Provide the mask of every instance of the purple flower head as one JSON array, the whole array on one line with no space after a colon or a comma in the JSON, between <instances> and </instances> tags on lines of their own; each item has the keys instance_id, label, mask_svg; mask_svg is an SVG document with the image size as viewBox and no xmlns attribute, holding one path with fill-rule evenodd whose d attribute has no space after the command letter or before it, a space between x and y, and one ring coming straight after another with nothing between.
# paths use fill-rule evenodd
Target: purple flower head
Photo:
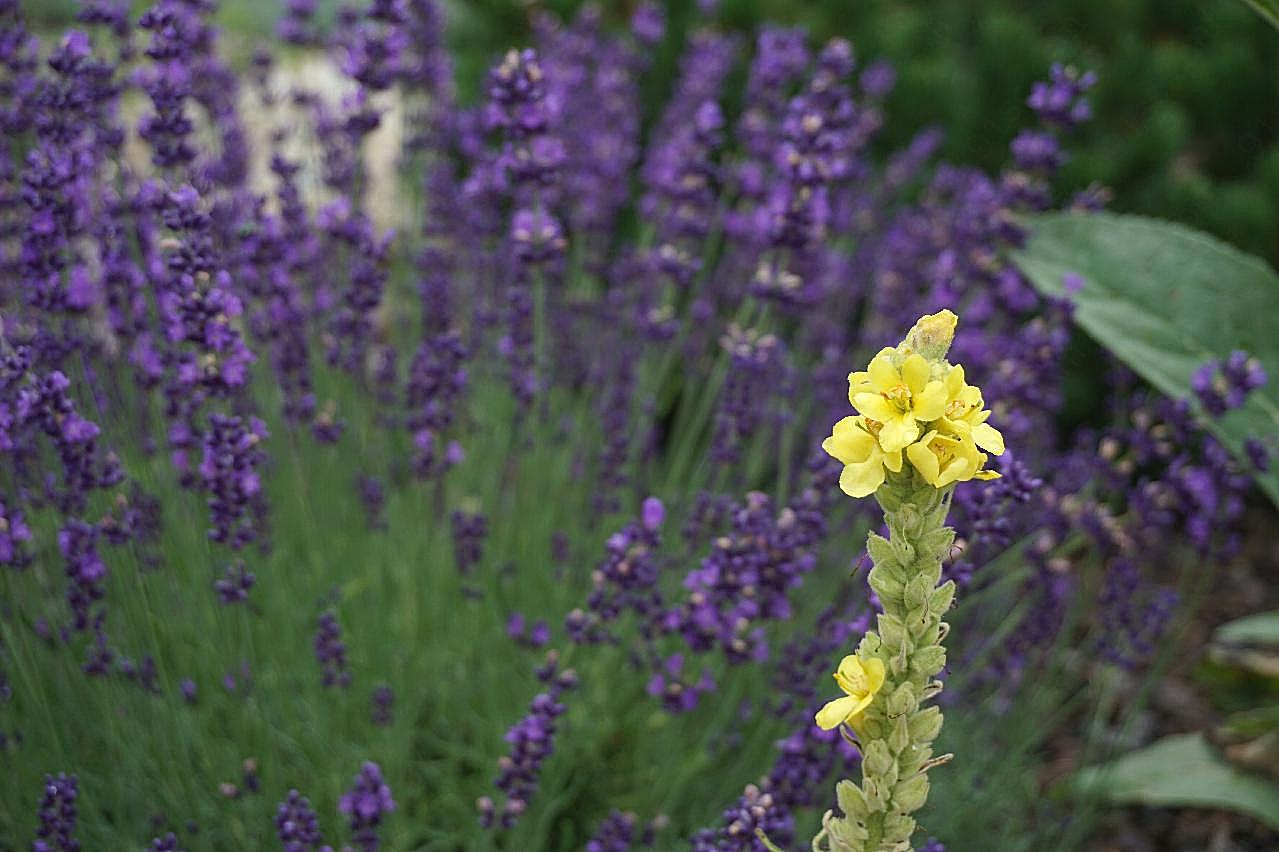
<instances>
[{"instance_id":1,"label":"purple flower head","mask_svg":"<svg viewBox=\"0 0 1279 852\"><path fill-rule=\"evenodd\" d=\"M640 42L646 46L650 47L661 42L665 34L666 22L665 11L660 4L651 0L646 0L636 7L631 19L631 31Z\"/></svg>"},{"instance_id":2,"label":"purple flower head","mask_svg":"<svg viewBox=\"0 0 1279 852\"><path fill-rule=\"evenodd\" d=\"M384 485L379 477L361 474L357 478L357 491L364 509L368 526L370 530L386 530L386 523L383 514L385 506L386 496Z\"/></svg>"},{"instance_id":3,"label":"purple flower head","mask_svg":"<svg viewBox=\"0 0 1279 852\"><path fill-rule=\"evenodd\" d=\"M636 839L636 830L637 818L635 814L614 809L600 824L586 846L586 852L630 852L633 843Z\"/></svg>"},{"instance_id":4,"label":"purple flower head","mask_svg":"<svg viewBox=\"0 0 1279 852\"><path fill-rule=\"evenodd\" d=\"M374 852L382 846L378 834L378 829L386 815L395 810L396 806L390 787L384 782L378 763L366 762L356 777L352 787L339 799L339 811L347 815L352 833L352 841L362 852Z\"/></svg>"},{"instance_id":5,"label":"purple flower head","mask_svg":"<svg viewBox=\"0 0 1279 852\"><path fill-rule=\"evenodd\" d=\"M318 46L322 40L318 26L314 19L317 5L315 0L284 0L284 11L277 25L277 33L284 42L300 46Z\"/></svg>"},{"instance_id":6,"label":"purple flower head","mask_svg":"<svg viewBox=\"0 0 1279 852\"><path fill-rule=\"evenodd\" d=\"M73 836L75 830L77 817L78 781L75 775L68 776L60 773L56 776L45 775L43 792L38 811L39 824L36 831L36 839L32 846L34 852L78 852L82 846Z\"/></svg>"},{"instance_id":7,"label":"purple flower head","mask_svg":"<svg viewBox=\"0 0 1279 852\"><path fill-rule=\"evenodd\" d=\"M249 590L253 587L257 577L247 570L242 559L225 566L223 574L214 584L217 593L222 604L230 604L243 602L247 599Z\"/></svg>"},{"instance_id":8,"label":"purple flower head","mask_svg":"<svg viewBox=\"0 0 1279 852\"><path fill-rule=\"evenodd\" d=\"M1242 407L1251 393L1266 384L1267 376L1259 361L1241 350L1231 353L1224 362L1216 359L1209 360L1196 369L1191 378L1191 387L1206 412L1213 417L1219 417L1235 409Z\"/></svg>"},{"instance_id":9,"label":"purple flower head","mask_svg":"<svg viewBox=\"0 0 1279 852\"><path fill-rule=\"evenodd\" d=\"M371 696L371 703L372 707L371 718L374 725L384 727L391 725L395 699L394 691L388 684L380 684L374 690Z\"/></svg>"},{"instance_id":10,"label":"purple flower head","mask_svg":"<svg viewBox=\"0 0 1279 852\"><path fill-rule=\"evenodd\" d=\"M286 852L316 852L323 841L316 814L309 801L296 790L291 790L284 801L278 806L275 821L278 836Z\"/></svg>"},{"instance_id":11,"label":"purple flower head","mask_svg":"<svg viewBox=\"0 0 1279 852\"><path fill-rule=\"evenodd\" d=\"M421 344L410 365L405 396L408 413L406 421L415 438L414 473L423 479L441 473L461 461L447 450L441 455L436 449L436 436L446 433L454 423L457 409L462 401L469 382L468 372L465 365L468 353L461 334L456 330L446 330L431 336Z\"/></svg>"},{"instance_id":12,"label":"purple flower head","mask_svg":"<svg viewBox=\"0 0 1279 852\"><path fill-rule=\"evenodd\" d=\"M715 689L716 683L708 671L704 670L695 682L684 677L684 656L681 652L671 655L657 665L656 670L646 685L646 692L652 697L661 699L663 705L668 712L677 713L687 712L696 708L702 695L711 692Z\"/></svg>"},{"instance_id":13,"label":"purple flower head","mask_svg":"<svg viewBox=\"0 0 1279 852\"><path fill-rule=\"evenodd\" d=\"M646 531L656 533L661 527L665 517L665 509L662 503L658 498L650 496L643 501L641 515L641 523Z\"/></svg>"},{"instance_id":14,"label":"purple flower head","mask_svg":"<svg viewBox=\"0 0 1279 852\"><path fill-rule=\"evenodd\" d=\"M177 836L172 832L168 832L164 836L153 838L150 847L150 852L183 852Z\"/></svg>"},{"instance_id":15,"label":"purple flower head","mask_svg":"<svg viewBox=\"0 0 1279 852\"><path fill-rule=\"evenodd\" d=\"M23 512L18 507L10 507L0 499L0 565L18 569L22 568L29 564L32 556L24 545L32 539L31 531L25 520Z\"/></svg>"},{"instance_id":16,"label":"purple flower head","mask_svg":"<svg viewBox=\"0 0 1279 852\"><path fill-rule=\"evenodd\" d=\"M455 562L458 572L464 576L470 574L482 559L484 541L488 534L488 518L476 507L464 507L453 512L451 516L451 524Z\"/></svg>"},{"instance_id":17,"label":"purple flower head","mask_svg":"<svg viewBox=\"0 0 1279 852\"><path fill-rule=\"evenodd\" d=\"M209 535L211 539L239 549L259 538L266 515L266 506L259 470L267 458L260 445L268 436L265 424L257 418L245 418L214 413L210 415L208 429L203 438L202 456L198 471L208 495L211 524Z\"/></svg>"},{"instance_id":18,"label":"purple flower head","mask_svg":"<svg viewBox=\"0 0 1279 852\"><path fill-rule=\"evenodd\" d=\"M532 209L522 208L513 215L510 235L518 258L523 262L530 265L541 264L561 256L567 244L560 224L554 216L542 207Z\"/></svg>"},{"instance_id":19,"label":"purple flower head","mask_svg":"<svg viewBox=\"0 0 1279 852\"><path fill-rule=\"evenodd\" d=\"M337 686L345 689L351 683L352 675L347 666L346 647L341 640L341 630L335 614L331 611L325 611L319 616L313 642L316 658L322 669L322 684L326 687Z\"/></svg>"},{"instance_id":20,"label":"purple flower head","mask_svg":"<svg viewBox=\"0 0 1279 852\"><path fill-rule=\"evenodd\" d=\"M710 553L683 581L688 594L683 602L661 616L663 630L680 633L691 651L702 653L718 647L730 662L762 661L769 654L762 627L763 621L789 619L791 612L789 595L816 563L815 549L825 536L825 524L819 496L810 489L784 510L775 514L768 496L753 491L744 504L733 508L731 533L712 540Z\"/></svg>"},{"instance_id":21,"label":"purple flower head","mask_svg":"<svg viewBox=\"0 0 1279 852\"><path fill-rule=\"evenodd\" d=\"M499 774L494 785L508 797L499 817L491 799L484 797L478 802L481 824L488 828L511 828L523 813L536 790L542 764L553 753L559 718L567 709L559 700L565 691L577 687L577 677L573 670L558 671L556 652L549 652L547 669L538 676L550 684L548 690L535 696L530 705L528 714L507 731L504 738L511 748L498 762Z\"/></svg>"},{"instance_id":22,"label":"purple flower head","mask_svg":"<svg viewBox=\"0 0 1279 852\"><path fill-rule=\"evenodd\" d=\"M1085 96L1096 82L1096 75L1091 72L1081 74L1073 67L1054 64L1050 70L1050 80L1035 83L1027 103L1046 124L1067 129L1088 121L1092 115L1090 103Z\"/></svg>"},{"instance_id":23,"label":"purple flower head","mask_svg":"<svg viewBox=\"0 0 1279 852\"><path fill-rule=\"evenodd\" d=\"M865 67L861 75L859 83L862 90L867 96L873 99L883 99L890 93L895 86L897 77L896 72L892 65L885 60L876 60Z\"/></svg>"}]
</instances>

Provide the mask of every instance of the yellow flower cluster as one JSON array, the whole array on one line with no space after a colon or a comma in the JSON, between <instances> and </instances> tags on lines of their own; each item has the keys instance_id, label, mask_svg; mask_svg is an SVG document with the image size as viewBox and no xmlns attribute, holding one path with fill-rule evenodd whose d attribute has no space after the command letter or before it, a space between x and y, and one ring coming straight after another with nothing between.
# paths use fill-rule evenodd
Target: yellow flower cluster
<instances>
[{"instance_id":1,"label":"yellow flower cluster","mask_svg":"<svg viewBox=\"0 0 1279 852\"><path fill-rule=\"evenodd\" d=\"M889 472L898 473L903 469L903 455L928 483L938 488L960 481L997 478L999 473L983 469L989 454L1000 455L1005 451L1002 435L986 422L989 417L980 388L967 384L963 368L943 360L958 318L949 310L922 318L900 346L883 348L872 360L866 370L849 374L849 401L859 414L841 419L822 445L824 450L845 465L840 480L841 489L852 497L865 497L877 491Z\"/></svg>"}]
</instances>

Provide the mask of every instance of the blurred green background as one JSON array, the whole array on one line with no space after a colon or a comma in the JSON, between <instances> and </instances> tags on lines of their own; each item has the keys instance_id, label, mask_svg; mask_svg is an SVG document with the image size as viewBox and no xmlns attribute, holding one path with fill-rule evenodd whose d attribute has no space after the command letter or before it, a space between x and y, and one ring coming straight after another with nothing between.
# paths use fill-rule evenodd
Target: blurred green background
<instances>
[{"instance_id":1,"label":"blurred green background","mask_svg":"<svg viewBox=\"0 0 1279 852\"><path fill-rule=\"evenodd\" d=\"M1023 103L1029 87L1056 60L1096 70L1101 78L1094 98L1096 119L1073 144L1074 158L1062 177L1064 189L1099 181L1115 189L1114 209L1176 219L1211 232L1248 251L1279 261L1279 33L1240 0L737 0L722 0L716 20L723 26L749 32L764 21L802 25L820 39L838 34L851 39L862 58L886 57L899 69L899 83L889 102L884 145L901 144L921 127L934 123L946 129L948 159L993 168L1004 162L1007 141L1028 117ZM538 7L569 15L583 0L447 0L463 95L473 94L493 54L526 38L530 14ZM252 39L270 36L280 0L223 0L220 15L228 33ZM29 14L46 29L66 25L74 14L75 0L24 0ZM696 18L694 0L667 0L672 37L679 37ZM670 38L650 81L650 94L660 98L678 59ZM600 4L620 23L636 0L603 0ZM337 0L324 0L329 15Z\"/></svg>"}]
</instances>

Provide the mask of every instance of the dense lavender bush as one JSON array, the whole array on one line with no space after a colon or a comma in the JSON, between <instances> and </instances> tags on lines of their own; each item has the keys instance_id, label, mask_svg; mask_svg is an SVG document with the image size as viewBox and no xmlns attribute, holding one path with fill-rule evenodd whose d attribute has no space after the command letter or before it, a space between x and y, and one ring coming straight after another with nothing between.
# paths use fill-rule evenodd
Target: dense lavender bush
<instances>
[{"instance_id":1,"label":"dense lavender bush","mask_svg":"<svg viewBox=\"0 0 1279 852\"><path fill-rule=\"evenodd\" d=\"M1087 687L1090 670L1060 650L1079 643L1099 665L1145 666L1176 608L1177 564L1235 553L1249 474L1201 425L1241 404L1267 377L1246 352L1203 366L1192 401L1162 398L1116 365L1089 426L1066 430L1060 417L1073 304L1041 296L1007 259L1027 237L1017 215L1050 209L1099 210L1108 195L1098 186L1062 202L1051 193L1070 132L1088 118L1092 75L1057 65L1026 97L1025 122L998 174L934 160L941 132L923 126L903 149L878 153L894 71L839 40L814 46L802 31L764 27L751 45L703 21L677 46L658 5L639 3L629 32L613 31L590 5L568 22L536 15L532 45L495 58L480 103L458 99L437 0L382 0L340 9L330 33L306 0L285 2L278 45L263 45L243 70L225 57L210 0L157 0L134 18L126 1L84 0L77 29L38 40L17 0L0 0L0 767L0 846L75 848L322 848L323 837L361 849L764 848L755 829L784 846L806 836L859 753L813 721L831 664L866 631L879 602L856 572L871 512L839 497L839 466L817 448L847 404L845 375L929 311L951 306L965 318L951 351L981 385L1011 450L991 464L1003 478L959 491L950 515L959 537L942 569L960 589L947 716L996 755L1021 702ZM643 79L657 44L682 50L678 79L656 115L643 111ZM927 829L944 840L966 805L938 770Z\"/></svg>"}]
</instances>

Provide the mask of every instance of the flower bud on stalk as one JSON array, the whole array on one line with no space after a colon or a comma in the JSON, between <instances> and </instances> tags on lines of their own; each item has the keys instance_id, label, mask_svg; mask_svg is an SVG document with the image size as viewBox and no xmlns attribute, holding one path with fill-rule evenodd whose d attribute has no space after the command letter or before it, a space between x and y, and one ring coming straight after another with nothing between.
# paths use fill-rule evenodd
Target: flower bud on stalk
<instances>
[{"instance_id":1,"label":"flower bud on stalk","mask_svg":"<svg viewBox=\"0 0 1279 852\"><path fill-rule=\"evenodd\" d=\"M874 565L868 578L882 605L876 630L865 633L855 652L843 658L834 677L845 696L828 703L815 716L822 729L839 728L862 749L863 784L841 780L836 789L841 818L827 811L813 849L847 852L909 849L917 824L911 815L925 804L929 790L928 770L949 760L951 755L934 757L932 746L941 729L942 715L936 706L921 706L941 689L936 679L947 661L942 641L949 629L941 618L952 604L955 588L952 580L940 585L943 560L954 540L954 531L945 525L954 487L960 481L997 478L998 473L985 470L986 453L1003 454L1003 436L990 425L980 389L965 383L963 368L945 361L958 319L950 310L921 318L899 346L880 350L866 370L850 374L850 401L859 414L839 421L822 448L845 465L840 487L854 498L874 494L884 511L889 538L870 532L867 548Z\"/></svg>"}]
</instances>

